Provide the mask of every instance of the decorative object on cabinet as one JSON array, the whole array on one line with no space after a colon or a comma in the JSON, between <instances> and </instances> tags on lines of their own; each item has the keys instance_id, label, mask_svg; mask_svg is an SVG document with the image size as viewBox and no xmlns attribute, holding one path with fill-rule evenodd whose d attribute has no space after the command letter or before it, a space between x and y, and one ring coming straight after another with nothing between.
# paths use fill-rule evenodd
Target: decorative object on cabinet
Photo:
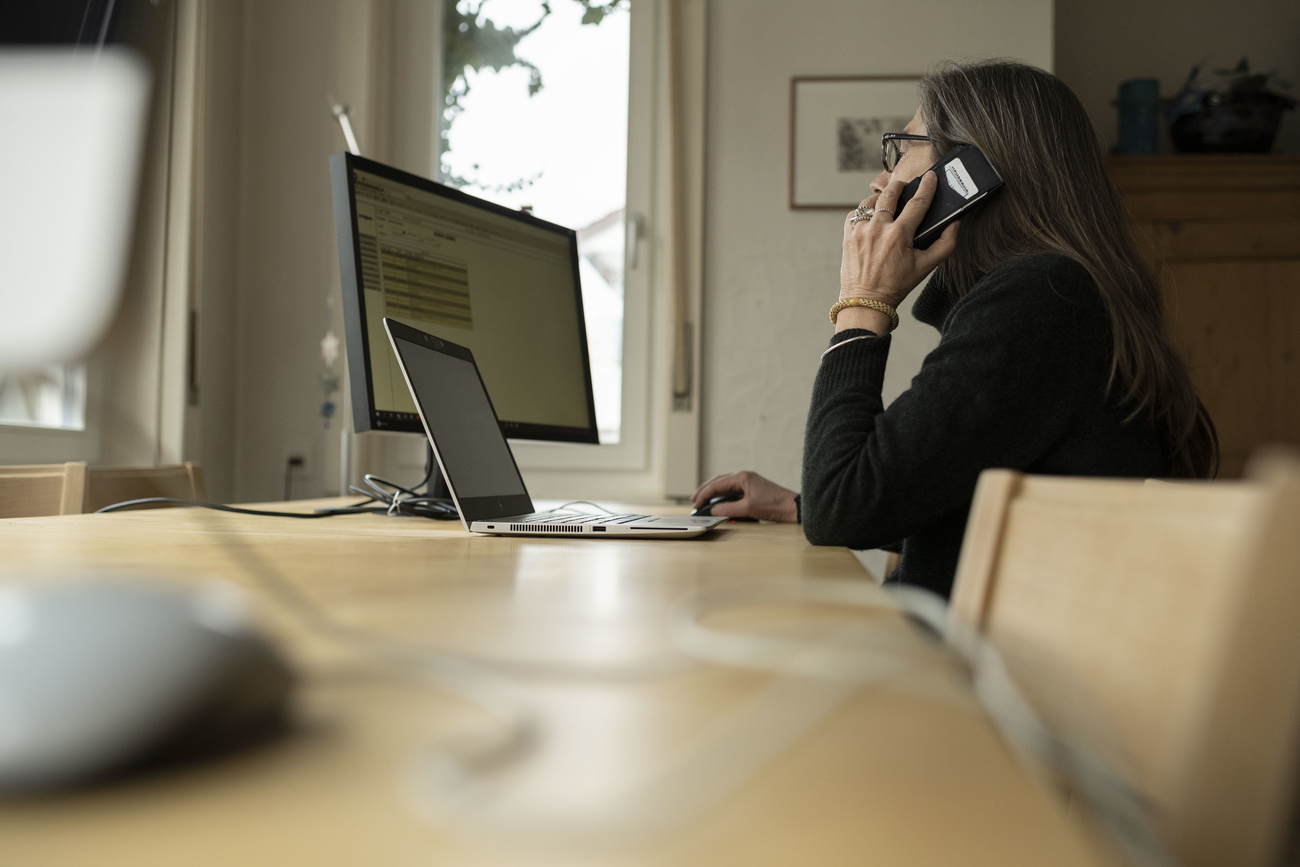
<instances>
[{"instance_id":1,"label":"decorative object on cabinet","mask_svg":"<svg viewBox=\"0 0 1300 867\"><path fill-rule=\"evenodd\" d=\"M1115 104L1118 109L1118 152L1125 155L1157 154L1159 123L1159 81L1154 78L1138 78L1122 82L1119 87L1119 93Z\"/></svg>"},{"instance_id":2,"label":"decorative object on cabinet","mask_svg":"<svg viewBox=\"0 0 1300 867\"><path fill-rule=\"evenodd\" d=\"M1276 90L1273 73L1252 73L1247 59L1243 57L1233 69L1214 70L1215 82L1207 85L1200 80L1201 65L1194 66L1182 88L1167 106L1170 134L1176 150L1186 153L1270 153L1284 111L1293 110L1297 104L1296 100Z\"/></svg>"}]
</instances>

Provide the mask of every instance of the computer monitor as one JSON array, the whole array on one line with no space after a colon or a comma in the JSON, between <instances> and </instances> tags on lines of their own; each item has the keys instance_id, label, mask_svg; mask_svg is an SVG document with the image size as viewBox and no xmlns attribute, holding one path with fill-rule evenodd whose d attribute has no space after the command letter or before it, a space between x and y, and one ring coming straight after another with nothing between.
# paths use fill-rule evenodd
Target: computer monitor
<instances>
[{"instance_id":1,"label":"computer monitor","mask_svg":"<svg viewBox=\"0 0 1300 867\"><path fill-rule=\"evenodd\" d=\"M472 349L507 437L595 444L599 442L588 354L575 231L353 154L331 155L331 171L354 427L357 432L372 430L423 433L420 420L381 323L385 316Z\"/></svg>"}]
</instances>

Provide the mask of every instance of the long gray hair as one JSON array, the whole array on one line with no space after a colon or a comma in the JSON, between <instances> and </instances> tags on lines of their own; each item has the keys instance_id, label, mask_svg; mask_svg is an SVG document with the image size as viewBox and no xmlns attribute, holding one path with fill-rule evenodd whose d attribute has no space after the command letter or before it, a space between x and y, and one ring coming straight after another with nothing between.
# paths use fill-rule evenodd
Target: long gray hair
<instances>
[{"instance_id":1,"label":"long gray hair","mask_svg":"<svg viewBox=\"0 0 1300 867\"><path fill-rule=\"evenodd\" d=\"M963 220L955 253L939 267L938 276L951 291L964 295L984 273L1005 260L1032 253L1053 252L1068 256L1085 266L1096 282L1111 319L1114 344L1109 387L1132 412L1130 419L1145 414L1168 442L1173 477L1212 477L1218 470L1218 445L1215 427L1199 398L1170 336L1158 285L1134 243L1132 219L1107 171L1095 132L1079 100L1064 83L1046 71L1015 61L995 60L964 64L948 62L925 76L921 84L920 110L936 157L960 143L974 144L984 152L1006 180L1003 190Z\"/></svg>"}]
</instances>

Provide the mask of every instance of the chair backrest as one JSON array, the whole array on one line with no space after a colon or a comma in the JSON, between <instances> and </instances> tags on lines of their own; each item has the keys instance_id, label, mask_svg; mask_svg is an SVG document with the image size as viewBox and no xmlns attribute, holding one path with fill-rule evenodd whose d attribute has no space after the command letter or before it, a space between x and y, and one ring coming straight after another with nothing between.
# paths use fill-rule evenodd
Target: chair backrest
<instances>
[{"instance_id":1,"label":"chair backrest","mask_svg":"<svg viewBox=\"0 0 1300 867\"><path fill-rule=\"evenodd\" d=\"M60 464L9 466L0 466L0 518L12 518L81 513L86 479L87 466L83 461Z\"/></svg>"},{"instance_id":2,"label":"chair backrest","mask_svg":"<svg viewBox=\"0 0 1300 867\"><path fill-rule=\"evenodd\" d=\"M1289 824L1300 728L1300 464L1289 456L1257 462L1258 475L1248 482L1170 483L1029 476L1002 470L985 472L979 482L958 569L949 616L953 640L972 628L999 649L1023 693L1050 726L1096 753L1152 803L1160 831L1175 855L1189 867L1230 864L1248 867L1273 863Z\"/></svg>"},{"instance_id":3,"label":"chair backrest","mask_svg":"<svg viewBox=\"0 0 1300 867\"><path fill-rule=\"evenodd\" d=\"M191 500L204 500L206 495L201 467L195 462L155 468L89 468L83 461L61 464L13 466L0 466L0 518L43 516L91 512L108 505L128 500L152 497L169 497Z\"/></svg>"},{"instance_id":4,"label":"chair backrest","mask_svg":"<svg viewBox=\"0 0 1300 867\"><path fill-rule=\"evenodd\" d=\"M93 512L105 506L129 500L153 497L169 497L188 500L204 500L206 496L201 467L196 463L189 462L179 465L150 468L88 468L82 511Z\"/></svg>"}]
</instances>

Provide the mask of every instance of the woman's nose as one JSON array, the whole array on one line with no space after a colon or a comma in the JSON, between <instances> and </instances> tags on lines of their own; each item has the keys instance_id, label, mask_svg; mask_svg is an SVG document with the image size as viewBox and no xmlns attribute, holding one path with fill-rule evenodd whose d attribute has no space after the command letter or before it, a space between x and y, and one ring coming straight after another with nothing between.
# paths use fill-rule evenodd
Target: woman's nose
<instances>
[{"instance_id":1,"label":"woman's nose","mask_svg":"<svg viewBox=\"0 0 1300 867\"><path fill-rule=\"evenodd\" d=\"M878 195L884 191L890 180L891 176L889 172L883 170L870 182L870 187L874 193Z\"/></svg>"}]
</instances>

